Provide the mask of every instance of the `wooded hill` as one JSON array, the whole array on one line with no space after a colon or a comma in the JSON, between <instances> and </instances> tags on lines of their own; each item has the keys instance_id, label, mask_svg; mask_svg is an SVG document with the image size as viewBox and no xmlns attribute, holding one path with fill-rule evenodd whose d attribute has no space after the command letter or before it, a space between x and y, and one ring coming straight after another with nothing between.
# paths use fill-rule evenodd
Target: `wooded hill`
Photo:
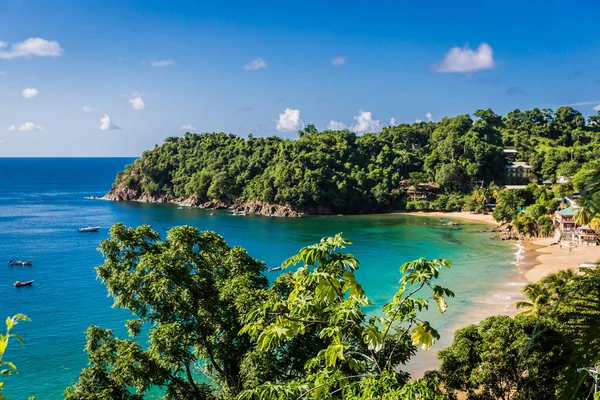
<instances>
[{"instance_id":1,"label":"wooded hill","mask_svg":"<svg viewBox=\"0 0 600 400\"><path fill-rule=\"evenodd\" d=\"M404 208L407 185L434 181L446 192L464 190L474 181L503 184L506 161L503 150L507 148L518 150L516 160L530 164L533 179L555 181L558 176L572 176L586 163L593 163L600 155L600 113L587 119L578 111L567 105L554 111L546 109L515 110L502 117L489 110L478 110L472 115L460 115L435 122L421 122L385 127L381 132L358 135L347 130L318 132L313 125L308 125L295 140L274 137L260 138L249 135L247 139L224 133L186 134L182 137L168 137L163 144L143 153L142 157L119 173L109 197L130 200L142 198L167 200L193 198L197 203L214 200L229 204L257 201L262 203L287 205L294 209L306 212L357 213L381 211Z\"/></svg>"}]
</instances>

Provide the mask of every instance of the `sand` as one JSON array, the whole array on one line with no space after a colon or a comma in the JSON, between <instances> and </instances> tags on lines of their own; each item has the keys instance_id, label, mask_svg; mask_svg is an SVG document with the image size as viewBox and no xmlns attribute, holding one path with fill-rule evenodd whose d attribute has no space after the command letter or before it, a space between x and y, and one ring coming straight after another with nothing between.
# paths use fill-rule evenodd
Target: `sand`
<instances>
[{"instance_id":1,"label":"sand","mask_svg":"<svg viewBox=\"0 0 600 400\"><path fill-rule=\"evenodd\" d=\"M455 219L487 224L498 225L498 224L493 218L491 214L479 214L468 212L425 212L419 211L421 212L406 212L403 214L422 216L428 216L440 218L444 218Z\"/></svg>"},{"instance_id":2,"label":"sand","mask_svg":"<svg viewBox=\"0 0 600 400\"><path fill-rule=\"evenodd\" d=\"M583 264L594 264L600 260L600 246L587 245L583 245L570 249L562 247L559 245L552 245L554 238L547 238L528 243L524 243L526 257L531 257L534 259L532 267L525 272L524 277L530 282L535 282L546 276L557 272L564 269L576 268Z\"/></svg>"}]
</instances>

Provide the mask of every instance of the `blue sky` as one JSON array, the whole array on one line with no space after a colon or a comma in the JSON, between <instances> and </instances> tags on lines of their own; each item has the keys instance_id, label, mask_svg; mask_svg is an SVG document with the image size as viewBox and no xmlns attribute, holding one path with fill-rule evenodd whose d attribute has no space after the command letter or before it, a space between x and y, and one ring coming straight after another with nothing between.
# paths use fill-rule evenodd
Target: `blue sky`
<instances>
[{"instance_id":1,"label":"blue sky","mask_svg":"<svg viewBox=\"0 0 600 400\"><path fill-rule=\"evenodd\" d=\"M187 125L191 131L223 131L241 135L296 137L295 129L312 122L319 128L346 127L360 133L389 125L392 118L397 123L468 113L488 107L501 114L516 108L549 107L572 104L586 115L595 114L594 107L600 106L600 36L597 31L600 2L589 0L568 5L558 1L462 1L396 2L311 1L297 2L75 1L0 0L0 156L136 156L168 136L181 135Z\"/></svg>"}]
</instances>

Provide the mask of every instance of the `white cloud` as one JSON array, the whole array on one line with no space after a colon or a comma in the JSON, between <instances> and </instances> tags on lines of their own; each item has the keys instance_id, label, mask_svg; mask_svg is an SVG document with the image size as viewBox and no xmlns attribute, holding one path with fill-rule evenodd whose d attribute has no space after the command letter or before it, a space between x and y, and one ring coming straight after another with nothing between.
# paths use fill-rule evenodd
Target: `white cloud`
<instances>
[{"instance_id":1,"label":"white cloud","mask_svg":"<svg viewBox=\"0 0 600 400\"><path fill-rule=\"evenodd\" d=\"M99 110L88 105L84 105L82 108L82 111L85 112L94 112Z\"/></svg>"},{"instance_id":2,"label":"white cloud","mask_svg":"<svg viewBox=\"0 0 600 400\"><path fill-rule=\"evenodd\" d=\"M339 56L333 58L331 58L330 61L331 64L336 67L344 65L346 62L347 61L345 57Z\"/></svg>"},{"instance_id":3,"label":"white cloud","mask_svg":"<svg viewBox=\"0 0 600 400\"><path fill-rule=\"evenodd\" d=\"M0 59L12 59L20 57L29 57L33 56L48 57L56 57L62 54L63 50L57 41L50 41L40 38L30 38L22 42L13 44L10 51L4 51L0 52ZM0 46L1 47L5 47L8 45L4 42L4 46Z\"/></svg>"},{"instance_id":4,"label":"white cloud","mask_svg":"<svg viewBox=\"0 0 600 400\"><path fill-rule=\"evenodd\" d=\"M4 48L8 46L8 42L2 41L0 41L0 48Z\"/></svg>"},{"instance_id":5,"label":"white cloud","mask_svg":"<svg viewBox=\"0 0 600 400\"><path fill-rule=\"evenodd\" d=\"M281 132L289 132L301 129L303 125L303 122L300 118L300 110L294 109L286 108L284 112L279 114L279 118L277 121L276 129Z\"/></svg>"},{"instance_id":6,"label":"white cloud","mask_svg":"<svg viewBox=\"0 0 600 400\"><path fill-rule=\"evenodd\" d=\"M187 124L180 127L180 130L185 131L191 131L196 130L196 127L195 127L190 124Z\"/></svg>"},{"instance_id":7,"label":"white cloud","mask_svg":"<svg viewBox=\"0 0 600 400\"><path fill-rule=\"evenodd\" d=\"M174 64L176 63L172 60L159 60L151 63L151 66L154 67L162 67L169 66Z\"/></svg>"},{"instance_id":8,"label":"white cloud","mask_svg":"<svg viewBox=\"0 0 600 400\"><path fill-rule=\"evenodd\" d=\"M21 125L17 127L16 125L12 125L7 129L10 131L28 131L41 130L41 127L31 122L26 122Z\"/></svg>"},{"instance_id":9,"label":"white cloud","mask_svg":"<svg viewBox=\"0 0 600 400\"><path fill-rule=\"evenodd\" d=\"M249 70L255 70L267 68L267 63L262 59L263 58L257 57L249 63L244 66L244 69Z\"/></svg>"},{"instance_id":10,"label":"white cloud","mask_svg":"<svg viewBox=\"0 0 600 400\"><path fill-rule=\"evenodd\" d=\"M373 120L371 112L361 110L358 115L353 118L356 122L350 129L355 132L358 133L373 132L377 131L381 129L381 125L379 120Z\"/></svg>"},{"instance_id":11,"label":"white cloud","mask_svg":"<svg viewBox=\"0 0 600 400\"><path fill-rule=\"evenodd\" d=\"M26 88L22 90L22 97L25 98L33 98L37 96L39 92L37 89L33 88Z\"/></svg>"},{"instance_id":12,"label":"white cloud","mask_svg":"<svg viewBox=\"0 0 600 400\"><path fill-rule=\"evenodd\" d=\"M394 126L396 125L396 121L395 118L392 117L390 120L389 124L390 126Z\"/></svg>"},{"instance_id":13,"label":"white cloud","mask_svg":"<svg viewBox=\"0 0 600 400\"><path fill-rule=\"evenodd\" d=\"M428 122L431 122L433 120L432 115L432 113L431 112L427 112L425 115L426 119L427 117Z\"/></svg>"},{"instance_id":14,"label":"white cloud","mask_svg":"<svg viewBox=\"0 0 600 400\"><path fill-rule=\"evenodd\" d=\"M596 100L594 101L585 101L577 102L569 104L571 106L579 106L592 105L600 103L600 100Z\"/></svg>"},{"instance_id":15,"label":"white cloud","mask_svg":"<svg viewBox=\"0 0 600 400\"><path fill-rule=\"evenodd\" d=\"M449 73L456 72L462 73L488 69L492 69L495 65L493 58L493 50L488 44L482 43L477 50L473 50L468 47L468 45L463 48L455 47L448 52L441 63L434 68L439 72Z\"/></svg>"},{"instance_id":16,"label":"white cloud","mask_svg":"<svg viewBox=\"0 0 600 400\"><path fill-rule=\"evenodd\" d=\"M600 104L596 106L593 108L593 110L598 111L600 111Z\"/></svg>"},{"instance_id":17,"label":"white cloud","mask_svg":"<svg viewBox=\"0 0 600 400\"><path fill-rule=\"evenodd\" d=\"M332 120L332 121L329 122L328 129L331 130L343 130L349 128L344 123Z\"/></svg>"},{"instance_id":18,"label":"white cloud","mask_svg":"<svg viewBox=\"0 0 600 400\"><path fill-rule=\"evenodd\" d=\"M105 116L101 119L101 123L99 127L100 130L117 130L121 129L119 126L112 122L111 118L106 114L103 115Z\"/></svg>"},{"instance_id":19,"label":"white cloud","mask_svg":"<svg viewBox=\"0 0 600 400\"><path fill-rule=\"evenodd\" d=\"M145 109L145 104L143 100L140 96L134 96L129 99L129 101L133 109L137 110L141 110Z\"/></svg>"},{"instance_id":20,"label":"white cloud","mask_svg":"<svg viewBox=\"0 0 600 400\"><path fill-rule=\"evenodd\" d=\"M420 119L415 119L415 123L421 123L424 122Z\"/></svg>"}]
</instances>

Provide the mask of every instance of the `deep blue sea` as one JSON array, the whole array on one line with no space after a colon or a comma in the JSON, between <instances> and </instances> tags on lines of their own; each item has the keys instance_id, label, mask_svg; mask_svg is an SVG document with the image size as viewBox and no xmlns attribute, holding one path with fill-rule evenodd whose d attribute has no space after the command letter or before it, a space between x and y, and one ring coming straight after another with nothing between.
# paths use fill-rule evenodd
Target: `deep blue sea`
<instances>
[{"instance_id":1,"label":"deep blue sea","mask_svg":"<svg viewBox=\"0 0 600 400\"><path fill-rule=\"evenodd\" d=\"M109 190L117 172L134 159L122 158L0 158L0 319L19 312L28 315L32 322L21 322L14 330L26 340L24 345L12 340L4 358L17 364L19 374L5 379L5 395L14 400L35 396L39 400L60 399L63 391L86 365L84 330L91 324L113 329L117 335L127 335L123 323L129 315L126 311L113 309L105 288L96 278L94 267L102 263L102 258L96 249L112 224L122 221L131 226L149 224L162 234L170 227L185 224L219 232L230 244L244 246L251 255L266 262L268 266L276 266L303 246L315 243L322 237L341 233L355 243L348 248L361 262L358 277L375 304L383 305L397 290L400 264L421 257L450 259L454 264L452 270L444 271L440 282L455 291L457 297L449 302L450 310L442 316L432 313L431 319L444 336L437 349L451 342L453 330L483 316L508 309L519 286L523 284L514 265L515 245L488 240L485 224L463 224L458 231L439 224L436 218L399 215L312 217L290 219L250 216L232 216L223 211L211 216L208 211L172 206L90 200L86 196L102 196ZM419 356L410 367L414 372L432 363L435 353L431 350L427 356ZM32 259L32 267L8 267L6 261L11 259ZM101 226L98 233L79 234L76 229L89 224ZM35 280L31 287L13 288L13 281Z\"/></svg>"}]
</instances>

